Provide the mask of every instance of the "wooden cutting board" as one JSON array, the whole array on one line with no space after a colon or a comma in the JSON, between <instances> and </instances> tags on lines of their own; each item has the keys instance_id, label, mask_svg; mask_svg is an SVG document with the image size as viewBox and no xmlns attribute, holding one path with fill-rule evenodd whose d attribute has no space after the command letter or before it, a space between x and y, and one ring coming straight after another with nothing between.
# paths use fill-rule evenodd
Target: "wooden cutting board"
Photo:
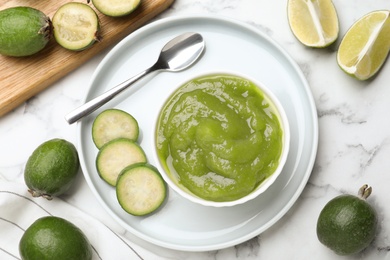
<instances>
[{"instance_id":1,"label":"wooden cutting board","mask_svg":"<svg viewBox=\"0 0 390 260\"><path fill-rule=\"evenodd\" d=\"M105 16L95 9L100 19L102 40L98 43L94 44L91 48L78 52L68 51L57 44L54 39L50 41L43 51L29 57L7 57L0 54L0 117L4 115L20 105L28 99L48 87L57 80L64 76L106 48L115 44L129 34L142 26L169 7L175 0L142 0L141 4L136 11L125 17L115 18ZM59 7L64 4L73 0L0 0L0 10L16 6L29 6L42 11L51 18ZM87 3L87 0L74 0L79 2ZM88 4L93 7L92 3Z\"/></svg>"}]
</instances>

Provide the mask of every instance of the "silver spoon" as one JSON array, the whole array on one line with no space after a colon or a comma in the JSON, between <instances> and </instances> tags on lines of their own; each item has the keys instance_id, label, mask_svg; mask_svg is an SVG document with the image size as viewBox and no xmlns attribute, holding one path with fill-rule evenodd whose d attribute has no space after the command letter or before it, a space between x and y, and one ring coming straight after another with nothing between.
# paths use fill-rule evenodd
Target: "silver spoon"
<instances>
[{"instance_id":1,"label":"silver spoon","mask_svg":"<svg viewBox=\"0 0 390 260\"><path fill-rule=\"evenodd\" d=\"M185 33L178 36L171 40L163 47L155 64L149 68L129 79L123 82L111 89L74 110L65 116L66 121L71 124L77 121L83 117L91 113L109 101L124 90L143 77L151 72L160 70L171 71L171 72L183 70L187 68L195 62L200 56L205 48L205 44L202 36L197 33Z\"/></svg>"}]
</instances>

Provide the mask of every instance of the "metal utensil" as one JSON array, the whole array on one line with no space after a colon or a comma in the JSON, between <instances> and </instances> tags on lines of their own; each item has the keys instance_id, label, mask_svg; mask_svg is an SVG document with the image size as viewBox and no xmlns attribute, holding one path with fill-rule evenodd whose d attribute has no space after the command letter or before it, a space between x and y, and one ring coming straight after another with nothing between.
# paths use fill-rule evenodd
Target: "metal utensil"
<instances>
[{"instance_id":1,"label":"metal utensil","mask_svg":"<svg viewBox=\"0 0 390 260\"><path fill-rule=\"evenodd\" d=\"M127 80L123 82L111 89L74 110L65 116L66 121L71 124L88 115L103 105L143 77L151 72L161 70L174 72L184 70L198 60L205 47L205 43L202 36L197 33L185 33L178 36L171 40L163 47L155 64L149 68Z\"/></svg>"}]
</instances>

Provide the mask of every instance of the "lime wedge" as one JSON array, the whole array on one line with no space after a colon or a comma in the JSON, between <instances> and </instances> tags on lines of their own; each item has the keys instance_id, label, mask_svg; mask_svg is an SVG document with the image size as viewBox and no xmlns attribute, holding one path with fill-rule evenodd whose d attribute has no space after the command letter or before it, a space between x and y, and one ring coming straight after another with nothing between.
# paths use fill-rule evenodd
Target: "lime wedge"
<instances>
[{"instance_id":1,"label":"lime wedge","mask_svg":"<svg viewBox=\"0 0 390 260\"><path fill-rule=\"evenodd\" d=\"M77 2L70 2L63 5L57 10L52 19L54 30L54 36L57 42L63 47L70 50L82 50L92 46L92 44L98 40L99 22L97 14L89 5Z\"/></svg>"},{"instance_id":2,"label":"lime wedge","mask_svg":"<svg viewBox=\"0 0 390 260\"><path fill-rule=\"evenodd\" d=\"M340 67L348 74L360 80L364 80L368 79L377 73L383 65L390 50L390 11L386 10L382 10L380 11L375 11L365 15L353 24L341 41L337 55L337 61Z\"/></svg>"},{"instance_id":3,"label":"lime wedge","mask_svg":"<svg viewBox=\"0 0 390 260\"><path fill-rule=\"evenodd\" d=\"M289 25L296 38L303 44L310 47L321 48L328 46L337 40L339 32L339 26L337 13L332 1L328 0L315 1L311 0L289 0L287 8Z\"/></svg>"}]
</instances>

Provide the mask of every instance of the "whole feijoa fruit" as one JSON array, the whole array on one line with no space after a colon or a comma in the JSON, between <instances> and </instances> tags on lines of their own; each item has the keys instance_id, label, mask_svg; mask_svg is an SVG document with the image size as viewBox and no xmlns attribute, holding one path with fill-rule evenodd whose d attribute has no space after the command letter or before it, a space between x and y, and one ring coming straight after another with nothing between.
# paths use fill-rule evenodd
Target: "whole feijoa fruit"
<instances>
[{"instance_id":1,"label":"whole feijoa fruit","mask_svg":"<svg viewBox=\"0 0 390 260\"><path fill-rule=\"evenodd\" d=\"M61 195L69 189L78 173L80 165L77 150L73 144L63 139L56 138L45 142L37 147L29 158L26 164L24 174L25 183L33 197L44 197L48 199L52 199L52 197Z\"/></svg>"},{"instance_id":2,"label":"whole feijoa fruit","mask_svg":"<svg viewBox=\"0 0 390 260\"><path fill-rule=\"evenodd\" d=\"M17 7L13 7L0 11L0 54L19 57L22 56L28 56L38 52L44 48L52 37L52 24L49 17L39 10L29 7L19 6Z\"/></svg>"},{"instance_id":3,"label":"whole feijoa fruit","mask_svg":"<svg viewBox=\"0 0 390 260\"><path fill-rule=\"evenodd\" d=\"M372 188L365 185L361 187L357 196L345 194L337 197L328 202L320 213L317 224L317 236L320 242L332 250L339 255L349 255L357 253L363 250L371 243L375 236L378 222L376 210L365 200L372 193Z\"/></svg>"},{"instance_id":4,"label":"whole feijoa fruit","mask_svg":"<svg viewBox=\"0 0 390 260\"><path fill-rule=\"evenodd\" d=\"M92 248L88 239L82 231L82 230L72 223L62 218L51 216L40 218L28 227L22 237L19 243L19 251L20 255L23 260L44 259L69 260L87 260L92 259Z\"/></svg>"}]
</instances>

